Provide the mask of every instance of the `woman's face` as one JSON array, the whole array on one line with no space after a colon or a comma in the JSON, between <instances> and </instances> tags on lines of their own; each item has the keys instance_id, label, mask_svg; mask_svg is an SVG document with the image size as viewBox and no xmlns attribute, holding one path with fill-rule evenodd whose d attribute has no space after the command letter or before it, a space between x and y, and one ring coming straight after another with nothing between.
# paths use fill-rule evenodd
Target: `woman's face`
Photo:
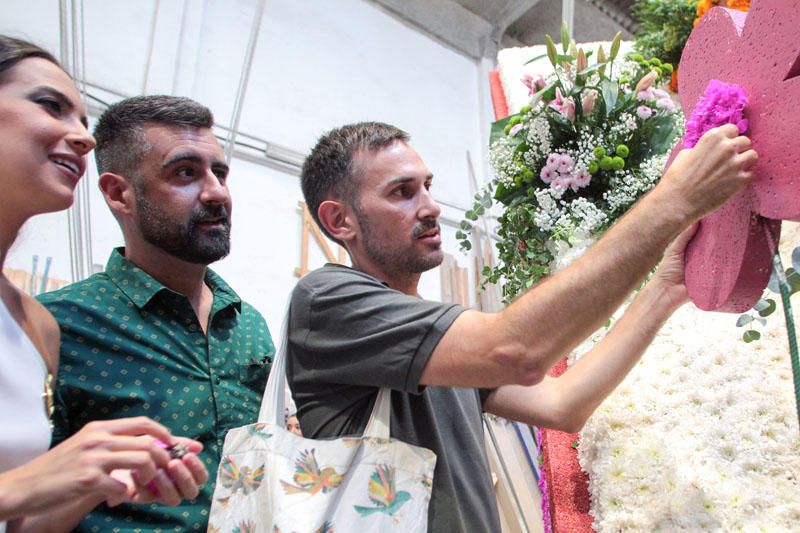
<instances>
[{"instance_id":1,"label":"woman's face","mask_svg":"<svg viewBox=\"0 0 800 533\"><path fill-rule=\"evenodd\" d=\"M86 155L95 145L94 137L87 131L85 113L77 89L68 75L55 64L40 58L29 58L21 61L6 72L0 85L0 181L3 210L16 210L23 216L65 209L71 205L75 188L86 167Z\"/></svg>"}]
</instances>

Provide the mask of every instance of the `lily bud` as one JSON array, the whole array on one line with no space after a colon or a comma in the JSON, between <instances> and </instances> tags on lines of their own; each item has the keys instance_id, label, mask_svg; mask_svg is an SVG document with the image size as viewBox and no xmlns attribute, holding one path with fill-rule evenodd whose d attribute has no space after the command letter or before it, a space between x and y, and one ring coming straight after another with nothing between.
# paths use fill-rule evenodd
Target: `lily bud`
<instances>
[{"instance_id":1,"label":"lily bud","mask_svg":"<svg viewBox=\"0 0 800 533\"><path fill-rule=\"evenodd\" d=\"M651 70L648 74L641 78L637 84L634 92L637 94L650 88L656 80L658 76L657 72Z\"/></svg>"}]
</instances>

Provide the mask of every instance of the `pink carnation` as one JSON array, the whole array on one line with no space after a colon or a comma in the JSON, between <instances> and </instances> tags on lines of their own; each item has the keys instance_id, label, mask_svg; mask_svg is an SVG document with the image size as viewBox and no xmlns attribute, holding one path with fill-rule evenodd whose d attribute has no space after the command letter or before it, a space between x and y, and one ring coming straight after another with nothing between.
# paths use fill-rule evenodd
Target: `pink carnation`
<instances>
[{"instance_id":1,"label":"pink carnation","mask_svg":"<svg viewBox=\"0 0 800 533\"><path fill-rule=\"evenodd\" d=\"M575 187L584 187L588 186L591 180L591 174L586 169L582 169L582 170L575 174L572 181L574 190L578 189Z\"/></svg>"},{"instance_id":2,"label":"pink carnation","mask_svg":"<svg viewBox=\"0 0 800 533\"><path fill-rule=\"evenodd\" d=\"M647 106L643 105L638 107L637 106L636 113L642 120L645 120L651 116L652 116L652 109Z\"/></svg>"},{"instance_id":3,"label":"pink carnation","mask_svg":"<svg viewBox=\"0 0 800 533\"><path fill-rule=\"evenodd\" d=\"M547 161L547 166L552 167L557 167L561 159L560 154L554 152L549 155Z\"/></svg>"},{"instance_id":4,"label":"pink carnation","mask_svg":"<svg viewBox=\"0 0 800 533\"><path fill-rule=\"evenodd\" d=\"M573 162L572 158L568 155L564 154L565 155L561 155L558 167L559 172L564 173L568 173L572 171L573 167Z\"/></svg>"},{"instance_id":5,"label":"pink carnation","mask_svg":"<svg viewBox=\"0 0 800 533\"><path fill-rule=\"evenodd\" d=\"M523 129L523 123L519 123L515 125L509 130L509 136L513 137L514 136L521 130Z\"/></svg>"},{"instance_id":6,"label":"pink carnation","mask_svg":"<svg viewBox=\"0 0 800 533\"><path fill-rule=\"evenodd\" d=\"M555 179L559 176L555 168L546 166L541 169L540 176L544 183L549 184Z\"/></svg>"},{"instance_id":7,"label":"pink carnation","mask_svg":"<svg viewBox=\"0 0 800 533\"><path fill-rule=\"evenodd\" d=\"M727 124L732 124L736 125L740 133L744 133L748 127L748 122L744 115L744 109L748 102L747 95L741 87L735 84L729 84L716 80L711 80L706 89L705 94L700 100L686 123L686 134L684 138L684 147L689 148L695 146L702 135L709 130Z\"/></svg>"}]
</instances>

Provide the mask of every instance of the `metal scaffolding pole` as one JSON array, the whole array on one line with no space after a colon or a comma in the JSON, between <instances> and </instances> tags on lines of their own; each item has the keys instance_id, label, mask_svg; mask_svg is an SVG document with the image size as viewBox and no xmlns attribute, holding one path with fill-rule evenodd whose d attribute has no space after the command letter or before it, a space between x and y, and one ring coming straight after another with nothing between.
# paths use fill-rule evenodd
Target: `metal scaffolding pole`
<instances>
[{"instance_id":1,"label":"metal scaffolding pole","mask_svg":"<svg viewBox=\"0 0 800 533\"><path fill-rule=\"evenodd\" d=\"M226 162L230 164L238 131L238 127L242 110L254 54L260 29L261 22L263 15L265 0L259 0L254 17L243 65L231 120L229 134L226 140L225 149L225 154Z\"/></svg>"}]
</instances>

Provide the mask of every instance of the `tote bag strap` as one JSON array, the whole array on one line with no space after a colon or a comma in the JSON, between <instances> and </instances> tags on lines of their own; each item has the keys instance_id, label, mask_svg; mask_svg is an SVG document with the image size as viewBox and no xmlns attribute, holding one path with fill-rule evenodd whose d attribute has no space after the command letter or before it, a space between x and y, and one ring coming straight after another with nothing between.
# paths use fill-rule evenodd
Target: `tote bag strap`
<instances>
[{"instance_id":1,"label":"tote bag strap","mask_svg":"<svg viewBox=\"0 0 800 533\"><path fill-rule=\"evenodd\" d=\"M258 418L258 422L266 422L282 426L285 408L285 391L289 389L286 380L286 366L288 339L288 327L291 308L291 294L286 308L281 329L281 339L271 366ZM390 423L391 389L380 388L372 412L364 432L364 436L374 437L386 439L390 438Z\"/></svg>"}]
</instances>

